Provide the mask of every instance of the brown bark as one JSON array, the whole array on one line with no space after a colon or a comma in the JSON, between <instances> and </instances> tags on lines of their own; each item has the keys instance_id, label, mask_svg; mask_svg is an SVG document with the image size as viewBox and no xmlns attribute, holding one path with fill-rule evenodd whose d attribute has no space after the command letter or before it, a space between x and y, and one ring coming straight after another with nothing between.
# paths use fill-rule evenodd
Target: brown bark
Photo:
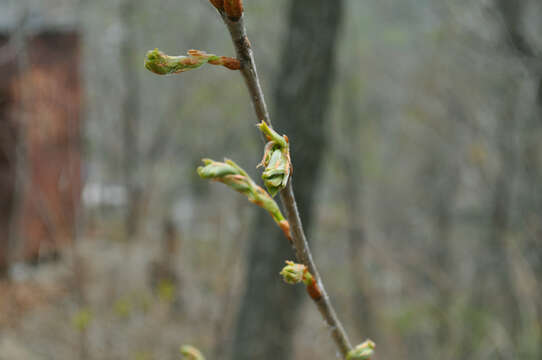
<instances>
[{"instance_id":1,"label":"brown bark","mask_svg":"<svg viewBox=\"0 0 542 360\"><path fill-rule=\"evenodd\" d=\"M342 11L342 1L299 0L291 3L289 19L289 30L282 54L282 65L275 87L274 125L279 132L287 134L290 140L294 167L294 183L302 222L306 227L310 227L312 216L312 204L315 197L317 176L325 145L324 124L334 73L334 52ZM293 289L280 281L277 273L285 259L291 258L291 248L280 231L263 212L258 212L248 256L249 260L245 295L241 304L233 351L233 359L288 359L291 355L296 316L299 309L303 293L302 289ZM265 116L265 109L258 112Z\"/></svg>"}]
</instances>

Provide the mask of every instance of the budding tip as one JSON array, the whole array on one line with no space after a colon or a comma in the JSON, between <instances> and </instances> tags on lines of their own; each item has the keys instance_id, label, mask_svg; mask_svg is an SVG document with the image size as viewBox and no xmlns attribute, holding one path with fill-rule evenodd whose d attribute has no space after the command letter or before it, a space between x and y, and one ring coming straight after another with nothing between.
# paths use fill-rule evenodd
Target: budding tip
<instances>
[{"instance_id":1,"label":"budding tip","mask_svg":"<svg viewBox=\"0 0 542 360\"><path fill-rule=\"evenodd\" d=\"M370 360L374 352L376 345L372 340L368 339L362 343L358 345L347 354L347 360Z\"/></svg>"},{"instance_id":2,"label":"budding tip","mask_svg":"<svg viewBox=\"0 0 542 360\"><path fill-rule=\"evenodd\" d=\"M284 281L289 284L295 284L299 283L303 281L304 274L306 271L306 266L302 264L298 264L291 261L286 261L286 266L284 266L280 273Z\"/></svg>"},{"instance_id":3,"label":"budding tip","mask_svg":"<svg viewBox=\"0 0 542 360\"><path fill-rule=\"evenodd\" d=\"M163 75L168 74L168 69L164 65L166 55L157 48L147 51L145 58L144 65L146 69L154 73L159 75Z\"/></svg>"},{"instance_id":4,"label":"budding tip","mask_svg":"<svg viewBox=\"0 0 542 360\"><path fill-rule=\"evenodd\" d=\"M198 349L193 346L189 345L182 345L180 349L180 352L183 357L183 360L205 360L204 356L202 354Z\"/></svg>"},{"instance_id":5,"label":"budding tip","mask_svg":"<svg viewBox=\"0 0 542 360\"><path fill-rule=\"evenodd\" d=\"M232 166L236 167L237 165L234 161L230 159L225 157L224 159L224 163L225 163Z\"/></svg>"}]
</instances>

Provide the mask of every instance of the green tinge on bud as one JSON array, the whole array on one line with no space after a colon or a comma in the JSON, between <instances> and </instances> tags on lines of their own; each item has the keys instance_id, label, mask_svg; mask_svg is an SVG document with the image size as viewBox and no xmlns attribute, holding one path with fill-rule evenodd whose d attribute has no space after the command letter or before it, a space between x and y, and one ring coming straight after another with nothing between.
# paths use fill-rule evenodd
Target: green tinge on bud
<instances>
[{"instance_id":1,"label":"green tinge on bud","mask_svg":"<svg viewBox=\"0 0 542 360\"><path fill-rule=\"evenodd\" d=\"M272 152L267 165L263 173L262 174L262 178L267 189L272 197L273 197L281 190L286 186L289 178L290 172L290 164L289 159L282 150L278 149L272 151Z\"/></svg>"},{"instance_id":2,"label":"green tinge on bud","mask_svg":"<svg viewBox=\"0 0 542 360\"><path fill-rule=\"evenodd\" d=\"M161 75L173 74L183 72L201 67L203 64L208 63L215 65L220 65L233 70L239 69L240 65L238 60L233 58L218 56L198 50L189 50L187 56L170 56L156 49L147 52L145 62L145 67L152 72Z\"/></svg>"},{"instance_id":3,"label":"green tinge on bud","mask_svg":"<svg viewBox=\"0 0 542 360\"><path fill-rule=\"evenodd\" d=\"M302 282L306 285L306 288L309 295L314 301L319 301L322 297L322 293L316 281L305 265L292 262L293 261L286 261L286 266L281 270L280 274L285 282L289 284L296 284Z\"/></svg>"},{"instance_id":4,"label":"green tinge on bud","mask_svg":"<svg viewBox=\"0 0 542 360\"><path fill-rule=\"evenodd\" d=\"M205 360L205 359L201 352L196 348L190 345L182 345L180 349L181 355L183 356L182 359L185 360Z\"/></svg>"},{"instance_id":5,"label":"green tinge on bud","mask_svg":"<svg viewBox=\"0 0 542 360\"><path fill-rule=\"evenodd\" d=\"M262 177L264 184L271 195L273 197L287 185L291 172L291 162L290 158L288 138L280 135L270 128L263 120L258 126L259 128L266 137L268 141L265 147L263 159L258 166L264 166L265 168Z\"/></svg>"},{"instance_id":6,"label":"green tinge on bud","mask_svg":"<svg viewBox=\"0 0 542 360\"><path fill-rule=\"evenodd\" d=\"M285 282L289 284L297 284L305 280L304 279L305 273L308 273L305 265L292 262L293 261L286 261L286 266L281 270L280 274Z\"/></svg>"},{"instance_id":7,"label":"green tinge on bud","mask_svg":"<svg viewBox=\"0 0 542 360\"><path fill-rule=\"evenodd\" d=\"M213 179L219 177L223 177L227 175L239 175L240 173L238 169L230 164L219 162L214 161L210 159L202 159L202 162L206 165L202 167L201 166L197 168L197 172L199 176L205 179Z\"/></svg>"},{"instance_id":8,"label":"green tinge on bud","mask_svg":"<svg viewBox=\"0 0 542 360\"><path fill-rule=\"evenodd\" d=\"M375 343L369 339L358 345L347 354L346 360L369 360L373 356L375 347Z\"/></svg>"},{"instance_id":9,"label":"green tinge on bud","mask_svg":"<svg viewBox=\"0 0 542 360\"><path fill-rule=\"evenodd\" d=\"M288 140L286 136L282 136L272 129L270 128L266 122L263 121L258 124L257 125L260 130L266 137L268 141L272 141L276 143L281 147L288 147Z\"/></svg>"},{"instance_id":10,"label":"green tinge on bud","mask_svg":"<svg viewBox=\"0 0 542 360\"><path fill-rule=\"evenodd\" d=\"M221 182L235 190L247 196L250 201L263 208L269 212L275 221L283 230L288 237L289 235L289 226L287 231L285 224L287 222L282 214L278 205L267 192L255 183L241 167L231 160L227 159L223 162L219 162L209 159L203 159L204 166L197 167L197 173L203 178Z\"/></svg>"}]
</instances>

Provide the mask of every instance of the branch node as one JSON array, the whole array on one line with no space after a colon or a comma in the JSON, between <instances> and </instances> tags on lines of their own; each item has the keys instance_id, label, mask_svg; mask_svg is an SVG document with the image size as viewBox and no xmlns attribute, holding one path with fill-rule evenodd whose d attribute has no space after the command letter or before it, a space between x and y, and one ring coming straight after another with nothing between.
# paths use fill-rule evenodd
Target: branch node
<instances>
[{"instance_id":1,"label":"branch node","mask_svg":"<svg viewBox=\"0 0 542 360\"><path fill-rule=\"evenodd\" d=\"M322 297L322 293L316 281L305 265L292 262L293 261L286 261L286 266L281 270L280 275L282 275L284 281L289 284L296 284L302 282L306 285L306 288L309 295L314 301L319 301Z\"/></svg>"},{"instance_id":2,"label":"branch node","mask_svg":"<svg viewBox=\"0 0 542 360\"><path fill-rule=\"evenodd\" d=\"M219 11L224 11L224 0L210 0L210 3Z\"/></svg>"}]
</instances>

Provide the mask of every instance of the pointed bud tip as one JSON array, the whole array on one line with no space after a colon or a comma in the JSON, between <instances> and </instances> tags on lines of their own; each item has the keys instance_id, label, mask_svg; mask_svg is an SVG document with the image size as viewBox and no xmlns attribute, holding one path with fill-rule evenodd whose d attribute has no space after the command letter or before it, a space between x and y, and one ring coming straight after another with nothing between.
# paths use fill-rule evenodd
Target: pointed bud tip
<instances>
[{"instance_id":1,"label":"pointed bud tip","mask_svg":"<svg viewBox=\"0 0 542 360\"><path fill-rule=\"evenodd\" d=\"M228 175L233 175L240 174L241 172L237 165L231 161L226 160L226 162L219 162L209 159L202 159L204 166L199 166L196 170L199 176L205 179L219 179L224 177Z\"/></svg>"},{"instance_id":2,"label":"pointed bud tip","mask_svg":"<svg viewBox=\"0 0 542 360\"><path fill-rule=\"evenodd\" d=\"M155 49L147 51L146 56L147 59L150 60L154 60L160 58L164 56L164 53L162 52L157 48L155 48Z\"/></svg>"}]
</instances>

